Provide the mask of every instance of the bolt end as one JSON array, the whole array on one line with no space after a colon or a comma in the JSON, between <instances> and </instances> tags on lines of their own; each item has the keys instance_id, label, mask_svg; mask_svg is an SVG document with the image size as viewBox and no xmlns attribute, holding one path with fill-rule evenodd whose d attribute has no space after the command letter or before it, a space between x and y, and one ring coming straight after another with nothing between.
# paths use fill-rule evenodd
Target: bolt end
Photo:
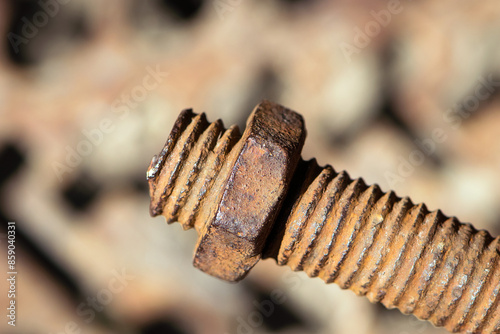
<instances>
[{"instance_id":1,"label":"bolt end","mask_svg":"<svg viewBox=\"0 0 500 334\"><path fill-rule=\"evenodd\" d=\"M198 217L204 217L203 213L210 211L214 201L208 199L213 197L213 187L217 179L225 177L219 174L225 158L235 145L241 136L236 125L226 130L220 120L209 124L204 113L199 114L193 113L190 108L182 111L175 123L162 151L152 159L147 172L151 201L150 206L150 212L151 216L163 215L168 223L179 221L185 230L199 224L200 229L203 224Z\"/></svg>"}]
</instances>

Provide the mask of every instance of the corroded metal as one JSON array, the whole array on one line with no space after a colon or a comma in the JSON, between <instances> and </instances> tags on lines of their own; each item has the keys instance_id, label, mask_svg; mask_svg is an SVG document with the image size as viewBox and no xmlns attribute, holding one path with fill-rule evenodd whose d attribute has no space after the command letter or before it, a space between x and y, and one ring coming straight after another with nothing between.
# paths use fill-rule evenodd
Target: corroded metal
<instances>
[{"instance_id":1,"label":"corroded metal","mask_svg":"<svg viewBox=\"0 0 500 334\"><path fill-rule=\"evenodd\" d=\"M470 224L462 224L455 218L446 217L439 211L429 212L424 204L414 205L409 198L398 198L393 192L383 193L377 185L367 186L362 179L352 180L346 172L336 173L331 166L319 167L315 160L303 161L300 156L305 136L304 123L300 115L279 105L265 101L255 107L242 136L234 125L225 131L221 122L208 123L204 114L198 115L186 110L181 113L162 152L152 161L148 171L152 215L164 215L168 223L179 221L185 229L193 227L200 233L194 257L194 266L212 275L230 281L241 280L262 256L275 258L279 265L288 265L294 270L302 270L312 277L318 276L328 283L334 282L370 300L432 322L435 326L443 326L451 332L476 333L500 333L500 293L499 238L492 238L488 232L475 230Z\"/></svg>"},{"instance_id":2,"label":"corroded metal","mask_svg":"<svg viewBox=\"0 0 500 334\"><path fill-rule=\"evenodd\" d=\"M197 115L186 109L181 113L163 150L158 157L154 158L148 171L151 199L151 212L153 216L163 214L169 223L179 221L185 229L193 227L199 232L199 237L195 252L194 265L205 272L228 281L237 281L243 278L260 258L267 238L286 193L300 156L305 137L304 123L301 116L280 106L265 102L255 109L248 121L245 132L241 135L235 126L225 131L221 122L208 123L204 114Z\"/></svg>"}]
</instances>

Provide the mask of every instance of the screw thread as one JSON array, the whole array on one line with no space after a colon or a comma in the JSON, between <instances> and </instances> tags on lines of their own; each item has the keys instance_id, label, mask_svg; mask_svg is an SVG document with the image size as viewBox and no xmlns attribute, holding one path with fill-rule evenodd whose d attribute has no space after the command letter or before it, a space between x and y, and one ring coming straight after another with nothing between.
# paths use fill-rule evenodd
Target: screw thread
<instances>
[{"instance_id":1,"label":"screw thread","mask_svg":"<svg viewBox=\"0 0 500 334\"><path fill-rule=\"evenodd\" d=\"M405 314L411 313L421 319L430 320L435 326L443 326L451 332L484 333L500 332L500 289L499 238L493 238L485 230L478 231L469 224L463 224L453 217L447 217L439 211L430 212L424 204L413 204L409 198L399 198L393 192L383 193L377 185L367 186L362 179L352 180L346 172L336 173L331 166L321 167L314 160L299 162L284 203L268 238L263 257L274 257L280 265L288 265L294 270L303 270L311 277L319 277L328 283L334 282L344 289L351 289L358 295L363 295L373 302L380 302L389 308L398 308ZM168 224L177 221L186 229L194 228L201 234L207 220L216 208L239 149L241 134L235 125L226 130L220 120L209 123L204 114L195 114L190 110L184 110L179 117L160 155L154 157L148 170L151 200L151 215L164 215Z\"/></svg>"},{"instance_id":2,"label":"screw thread","mask_svg":"<svg viewBox=\"0 0 500 334\"><path fill-rule=\"evenodd\" d=\"M439 211L429 212L424 204L414 205L409 198L399 198L393 192L383 193L377 185L367 186L362 179L351 180L346 172L336 173L331 166L320 168L314 159L300 162L291 185L289 193L268 241L267 256L276 258L279 265L289 265L294 271L302 270L312 277L318 276L328 283L334 282L344 289L350 288L358 295L364 295L372 302L380 302L389 308L397 307L405 314L411 313L438 326L443 326L452 332L462 331L470 333L499 331L500 327L499 291L500 287L499 238L494 239L485 231L477 231L469 224L462 224L455 218L446 217Z\"/></svg>"},{"instance_id":3,"label":"screw thread","mask_svg":"<svg viewBox=\"0 0 500 334\"><path fill-rule=\"evenodd\" d=\"M154 156L148 171L148 178L152 200L150 208L152 216L163 215L168 223L178 221L185 230L194 227L198 232L205 226L206 218L217 203L214 199L220 193L225 180L229 174L231 166L230 161L235 161L230 157L241 136L237 126L233 126L226 130L221 120L209 123L204 113L196 114L189 109L183 111L177 120L163 150L158 157Z\"/></svg>"}]
</instances>

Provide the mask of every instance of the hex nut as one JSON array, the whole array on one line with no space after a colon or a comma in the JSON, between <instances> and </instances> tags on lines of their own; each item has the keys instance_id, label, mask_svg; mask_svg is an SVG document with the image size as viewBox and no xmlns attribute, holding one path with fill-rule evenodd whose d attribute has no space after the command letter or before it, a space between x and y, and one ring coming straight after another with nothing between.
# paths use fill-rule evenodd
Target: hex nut
<instances>
[{"instance_id":1,"label":"hex nut","mask_svg":"<svg viewBox=\"0 0 500 334\"><path fill-rule=\"evenodd\" d=\"M267 237L282 203L292 176L299 161L306 134L303 118L298 114L277 104L264 101L255 108L247 122L247 126L240 140L236 158L229 174L215 210L199 237L194 258L194 266L209 274L225 280L235 282L241 280L259 260Z\"/></svg>"}]
</instances>

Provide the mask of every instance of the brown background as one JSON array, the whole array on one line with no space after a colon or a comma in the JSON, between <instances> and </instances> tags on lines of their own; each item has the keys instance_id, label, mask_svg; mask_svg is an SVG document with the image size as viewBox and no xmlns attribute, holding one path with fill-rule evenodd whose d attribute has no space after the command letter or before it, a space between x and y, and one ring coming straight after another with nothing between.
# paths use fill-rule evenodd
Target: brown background
<instances>
[{"instance_id":1,"label":"brown background","mask_svg":"<svg viewBox=\"0 0 500 334\"><path fill-rule=\"evenodd\" d=\"M1 333L61 333L74 322L81 333L399 333L445 333L429 324L373 304L349 292L276 266L271 260L260 262L246 280L236 285L221 282L192 268L191 258L196 236L193 231L183 232L177 223L167 227L162 218L149 218L145 172L152 155L159 152L180 109L191 107L197 112L205 111L210 122L222 117L226 126L236 123L243 127L249 112L264 97L303 113L308 130L304 158L316 156L321 164L331 163L337 171L347 169L352 177L362 176L368 184L374 183L437 209L498 235L500 228L500 176L500 100L497 85L476 92L482 81L500 82L500 8L497 1L359 1L131 0L13 1L0 0L0 32L3 37L0 52L0 213L3 221L17 221L18 316L15 330L6 324L7 284L0 280ZM80 304L106 290L113 277L112 270L124 271L135 277L90 321L76 312ZM359 31L378 29L348 61L341 48L360 39ZM68 150L88 149L88 153L58 177L54 166L67 165ZM285 298L268 317L258 309L275 291ZM144 79L152 69L167 73L153 89L142 90ZM376 23L373 12L387 11L397 8L385 26ZM432 153L424 155L416 142L428 142L437 128L440 140L431 142ZM6 268L6 230L2 221L0 268ZM419 156L424 159L409 169L406 161ZM88 133L95 133L95 143L85 147ZM132 96L127 108L121 99ZM30 31L26 23L39 25Z\"/></svg>"}]
</instances>

